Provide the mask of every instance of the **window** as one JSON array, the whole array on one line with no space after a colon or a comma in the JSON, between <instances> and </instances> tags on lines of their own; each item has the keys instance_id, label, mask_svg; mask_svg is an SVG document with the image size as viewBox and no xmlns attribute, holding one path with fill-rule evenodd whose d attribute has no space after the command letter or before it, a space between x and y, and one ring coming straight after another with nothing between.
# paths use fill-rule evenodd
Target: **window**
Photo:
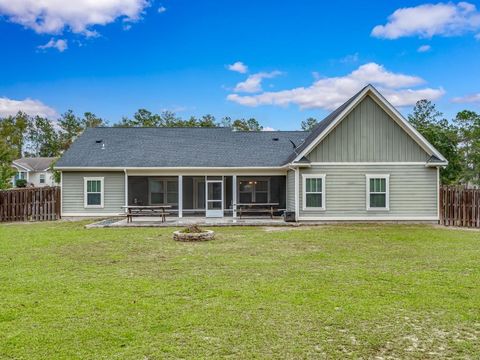
<instances>
[{"instance_id":1,"label":"window","mask_svg":"<svg viewBox=\"0 0 480 360\"><path fill-rule=\"evenodd\" d=\"M150 205L161 205L165 204L176 205L178 204L178 181L173 179L151 178L153 179L149 179Z\"/></svg>"},{"instance_id":2,"label":"window","mask_svg":"<svg viewBox=\"0 0 480 360\"><path fill-rule=\"evenodd\" d=\"M367 197L367 210L389 210L389 175L378 175L366 175Z\"/></svg>"},{"instance_id":3,"label":"window","mask_svg":"<svg viewBox=\"0 0 480 360\"><path fill-rule=\"evenodd\" d=\"M303 210L325 210L325 175L311 175L303 174Z\"/></svg>"},{"instance_id":4,"label":"window","mask_svg":"<svg viewBox=\"0 0 480 360\"><path fill-rule=\"evenodd\" d=\"M39 176L39 183L41 184L45 184L45 174L41 173Z\"/></svg>"},{"instance_id":5,"label":"window","mask_svg":"<svg viewBox=\"0 0 480 360\"><path fill-rule=\"evenodd\" d=\"M25 180L26 178L26 172L20 171L15 174L15 180Z\"/></svg>"},{"instance_id":6,"label":"window","mask_svg":"<svg viewBox=\"0 0 480 360\"><path fill-rule=\"evenodd\" d=\"M239 180L238 186L239 196L239 203L243 204L256 203L269 203L269 194L270 180L250 179Z\"/></svg>"},{"instance_id":7,"label":"window","mask_svg":"<svg viewBox=\"0 0 480 360\"><path fill-rule=\"evenodd\" d=\"M84 204L85 208L103 208L104 192L104 178L102 177L100 178L84 178Z\"/></svg>"}]
</instances>

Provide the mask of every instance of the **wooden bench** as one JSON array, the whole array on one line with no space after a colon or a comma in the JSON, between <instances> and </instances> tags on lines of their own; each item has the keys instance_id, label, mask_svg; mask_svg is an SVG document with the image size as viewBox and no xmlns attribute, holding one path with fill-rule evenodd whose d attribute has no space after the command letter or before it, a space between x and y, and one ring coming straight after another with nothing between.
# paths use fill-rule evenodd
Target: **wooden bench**
<instances>
[{"instance_id":1,"label":"wooden bench","mask_svg":"<svg viewBox=\"0 0 480 360\"><path fill-rule=\"evenodd\" d=\"M133 217L160 217L162 222L166 222L166 216L171 214L164 210L172 207L169 205L162 205L160 206L127 206L121 207L127 210L126 216L127 220L127 223L133 222Z\"/></svg>"},{"instance_id":2,"label":"wooden bench","mask_svg":"<svg viewBox=\"0 0 480 360\"><path fill-rule=\"evenodd\" d=\"M237 204L238 214L241 219L243 214L254 213L262 213L269 214L270 218L273 219L274 213L274 212L278 211L277 207L280 205L277 203L240 203L242 204Z\"/></svg>"}]
</instances>

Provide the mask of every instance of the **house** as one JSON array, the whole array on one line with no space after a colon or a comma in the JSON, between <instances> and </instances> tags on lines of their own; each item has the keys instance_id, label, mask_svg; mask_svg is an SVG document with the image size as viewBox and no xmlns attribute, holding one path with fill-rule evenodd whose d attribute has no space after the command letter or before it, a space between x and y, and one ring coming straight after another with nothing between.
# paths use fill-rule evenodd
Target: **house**
<instances>
[{"instance_id":1,"label":"house","mask_svg":"<svg viewBox=\"0 0 480 360\"><path fill-rule=\"evenodd\" d=\"M31 158L21 158L13 161L12 166L16 172L15 176L12 179L12 185L15 186L18 179L26 180L27 186L41 187L46 186L54 186L56 185L51 168L51 164L57 159L52 157L33 157Z\"/></svg>"},{"instance_id":2,"label":"house","mask_svg":"<svg viewBox=\"0 0 480 360\"><path fill-rule=\"evenodd\" d=\"M56 168L62 172L62 211L64 216L116 216L124 205L139 204L148 205L169 204L178 217L197 215L209 217L238 216L238 204L261 203L278 203L278 207L293 213L296 221L384 221L436 221L438 217L439 168L447 164L446 159L412 127L398 111L372 86L368 85L327 117L311 131L236 132L226 128L97 128L89 129L75 141L58 162Z\"/></svg>"}]
</instances>

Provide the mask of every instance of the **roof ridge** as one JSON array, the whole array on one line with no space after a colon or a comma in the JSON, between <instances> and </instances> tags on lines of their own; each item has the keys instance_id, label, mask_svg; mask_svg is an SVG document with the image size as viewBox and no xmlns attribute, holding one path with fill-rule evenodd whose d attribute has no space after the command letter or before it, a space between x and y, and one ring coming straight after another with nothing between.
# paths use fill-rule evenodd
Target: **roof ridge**
<instances>
[{"instance_id":1,"label":"roof ridge","mask_svg":"<svg viewBox=\"0 0 480 360\"><path fill-rule=\"evenodd\" d=\"M90 127L86 129L231 129L228 127L192 127L170 126L120 126L100 126L96 127Z\"/></svg>"}]
</instances>

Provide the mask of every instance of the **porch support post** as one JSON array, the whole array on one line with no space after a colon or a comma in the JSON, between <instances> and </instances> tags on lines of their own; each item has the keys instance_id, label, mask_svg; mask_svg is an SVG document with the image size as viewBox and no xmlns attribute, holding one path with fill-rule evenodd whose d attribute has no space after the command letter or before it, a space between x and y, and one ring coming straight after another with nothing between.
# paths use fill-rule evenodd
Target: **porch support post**
<instances>
[{"instance_id":1,"label":"porch support post","mask_svg":"<svg viewBox=\"0 0 480 360\"><path fill-rule=\"evenodd\" d=\"M233 218L236 218L237 216L237 175L233 175L232 178L232 214Z\"/></svg>"},{"instance_id":2,"label":"porch support post","mask_svg":"<svg viewBox=\"0 0 480 360\"><path fill-rule=\"evenodd\" d=\"M124 169L124 198L125 196L124 202L125 206L128 206L128 176L127 169ZM127 207L126 209L125 207L125 213L129 212L128 211Z\"/></svg>"},{"instance_id":3,"label":"porch support post","mask_svg":"<svg viewBox=\"0 0 480 360\"><path fill-rule=\"evenodd\" d=\"M178 178L178 217L181 218L183 217L183 175L179 175Z\"/></svg>"},{"instance_id":4,"label":"porch support post","mask_svg":"<svg viewBox=\"0 0 480 360\"><path fill-rule=\"evenodd\" d=\"M296 167L295 170L295 220L297 221L299 220L300 204L300 171L298 167Z\"/></svg>"}]
</instances>

